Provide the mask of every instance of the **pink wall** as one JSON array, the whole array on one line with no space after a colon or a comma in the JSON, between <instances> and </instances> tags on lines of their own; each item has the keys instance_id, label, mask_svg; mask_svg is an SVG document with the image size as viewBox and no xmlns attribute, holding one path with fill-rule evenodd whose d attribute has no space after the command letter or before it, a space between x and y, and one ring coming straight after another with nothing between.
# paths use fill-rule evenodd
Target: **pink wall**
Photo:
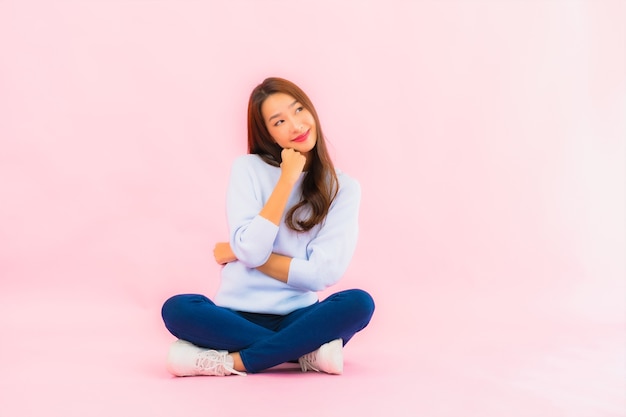
<instances>
[{"instance_id":1,"label":"pink wall","mask_svg":"<svg viewBox=\"0 0 626 417\"><path fill-rule=\"evenodd\" d=\"M2 2L0 6L2 149L0 156L0 265L3 290L87 287L151 303L164 295L190 287L212 289L218 269L211 262L212 242L224 237L224 190L230 161L245 149L245 105L250 89L267 75L290 77L308 91L316 103L339 165L363 183L362 243L349 276L350 284L373 287L392 297L401 296L394 288L416 291L429 286L499 291L530 301L539 290L559 293L556 302L588 314L610 315L623 306L624 251L624 37L619 25L624 7L622 2L393 2L317 2L313 8L287 2L68 1L64 2Z\"/></svg>"},{"instance_id":2,"label":"pink wall","mask_svg":"<svg viewBox=\"0 0 626 417\"><path fill-rule=\"evenodd\" d=\"M195 291L213 294L220 269L211 259L212 243L225 238L224 191L232 158L245 151L245 112L249 91L267 75L292 79L309 93L317 108L339 167L360 180L363 188L362 235L356 257L341 286L370 289L380 305L368 340L395 331L400 315L411 314L411 306L426 302L444 304L443 313L451 316L471 306L487 315L545 316L618 323L624 322L625 228L626 51L623 1L319 1L302 3L295 1L4 1L0 1L0 294L14 300L27 293L87 295L157 310L163 299L173 293Z\"/></svg>"}]
</instances>

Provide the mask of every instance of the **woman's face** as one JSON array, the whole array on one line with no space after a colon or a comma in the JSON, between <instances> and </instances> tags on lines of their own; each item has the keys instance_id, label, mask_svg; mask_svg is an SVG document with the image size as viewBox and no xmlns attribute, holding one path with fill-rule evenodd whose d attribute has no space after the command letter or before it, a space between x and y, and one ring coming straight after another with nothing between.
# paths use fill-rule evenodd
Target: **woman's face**
<instances>
[{"instance_id":1,"label":"woman's face","mask_svg":"<svg viewBox=\"0 0 626 417\"><path fill-rule=\"evenodd\" d=\"M291 148L305 155L315 147L317 138L315 121L312 114L306 109L293 97L287 94L281 93L275 93L268 96L262 104L261 109L262 116L264 120L269 133L277 144L282 148Z\"/></svg>"}]
</instances>

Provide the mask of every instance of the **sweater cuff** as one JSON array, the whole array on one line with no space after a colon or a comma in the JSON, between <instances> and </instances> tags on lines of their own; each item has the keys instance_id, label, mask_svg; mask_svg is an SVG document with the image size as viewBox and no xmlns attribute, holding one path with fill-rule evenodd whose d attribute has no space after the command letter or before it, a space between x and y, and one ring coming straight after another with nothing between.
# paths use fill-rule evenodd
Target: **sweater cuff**
<instances>
[{"instance_id":1,"label":"sweater cuff","mask_svg":"<svg viewBox=\"0 0 626 417\"><path fill-rule=\"evenodd\" d=\"M296 258L292 258L289 269L288 280L289 285L295 288L311 291L319 291L323 289L320 282L315 279L316 274L312 267L311 262L307 260Z\"/></svg>"},{"instance_id":2,"label":"sweater cuff","mask_svg":"<svg viewBox=\"0 0 626 417\"><path fill-rule=\"evenodd\" d=\"M305 276L306 276L306 268L305 268L307 261L302 259L292 258L290 263L288 277L288 284L293 287L298 288L304 288L307 280Z\"/></svg>"},{"instance_id":3,"label":"sweater cuff","mask_svg":"<svg viewBox=\"0 0 626 417\"><path fill-rule=\"evenodd\" d=\"M249 225L246 231L246 237L247 239L251 238L257 241L261 242L267 240L272 247L278 231L279 227L267 219L257 214Z\"/></svg>"},{"instance_id":4,"label":"sweater cuff","mask_svg":"<svg viewBox=\"0 0 626 417\"><path fill-rule=\"evenodd\" d=\"M234 236L235 240L232 245L233 250L238 259L246 265L250 267L256 267L266 262L272 252L274 241L278 232L278 226L258 214L248 225L245 231L241 234Z\"/></svg>"}]
</instances>

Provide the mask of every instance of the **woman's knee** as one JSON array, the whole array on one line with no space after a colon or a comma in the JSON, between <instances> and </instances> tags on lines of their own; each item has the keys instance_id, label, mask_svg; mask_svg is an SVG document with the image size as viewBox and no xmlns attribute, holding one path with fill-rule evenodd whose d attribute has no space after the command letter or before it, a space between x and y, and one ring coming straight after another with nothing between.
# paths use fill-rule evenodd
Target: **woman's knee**
<instances>
[{"instance_id":1,"label":"woman's knee","mask_svg":"<svg viewBox=\"0 0 626 417\"><path fill-rule=\"evenodd\" d=\"M375 303L373 297L367 292L363 290L359 289L355 289L353 295L356 299L361 311L370 318L373 314L375 309Z\"/></svg>"},{"instance_id":2,"label":"woman's knee","mask_svg":"<svg viewBox=\"0 0 626 417\"><path fill-rule=\"evenodd\" d=\"M208 298L199 294L178 294L180 295L175 295L166 300L163 305L161 310L162 318L166 323L179 316L186 311L193 305L198 303L211 302Z\"/></svg>"},{"instance_id":3,"label":"woman's knee","mask_svg":"<svg viewBox=\"0 0 626 417\"><path fill-rule=\"evenodd\" d=\"M338 296L347 301L346 304L350 312L365 318L369 321L375 309L375 303L372 296L366 291L359 289L349 289L336 294Z\"/></svg>"}]
</instances>

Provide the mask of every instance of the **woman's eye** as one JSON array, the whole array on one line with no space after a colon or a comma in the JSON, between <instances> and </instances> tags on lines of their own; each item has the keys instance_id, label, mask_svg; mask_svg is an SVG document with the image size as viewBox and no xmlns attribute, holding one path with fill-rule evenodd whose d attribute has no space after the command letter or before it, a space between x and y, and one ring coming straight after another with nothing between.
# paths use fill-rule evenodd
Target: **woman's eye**
<instances>
[{"instance_id":1,"label":"woman's eye","mask_svg":"<svg viewBox=\"0 0 626 417\"><path fill-rule=\"evenodd\" d=\"M298 107L295 112L298 113L304 110L303 107Z\"/></svg>"},{"instance_id":2,"label":"woman's eye","mask_svg":"<svg viewBox=\"0 0 626 417\"><path fill-rule=\"evenodd\" d=\"M281 125L284 121L285 120L281 120L277 121L274 125L275 127L276 125L276 127Z\"/></svg>"}]
</instances>

